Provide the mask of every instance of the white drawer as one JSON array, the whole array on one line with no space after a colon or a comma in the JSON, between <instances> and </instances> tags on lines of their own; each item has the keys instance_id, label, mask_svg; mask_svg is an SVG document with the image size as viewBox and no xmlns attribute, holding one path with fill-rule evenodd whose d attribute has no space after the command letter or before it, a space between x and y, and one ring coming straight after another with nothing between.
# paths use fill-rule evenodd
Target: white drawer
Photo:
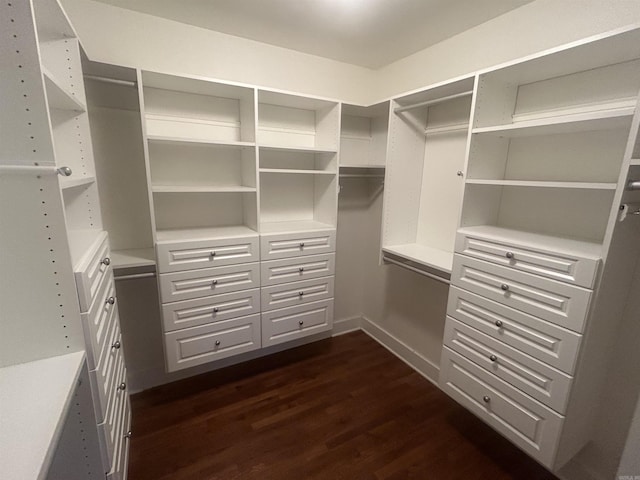
<instances>
[{"instance_id":1,"label":"white drawer","mask_svg":"<svg viewBox=\"0 0 640 480\"><path fill-rule=\"evenodd\" d=\"M123 356L119 345L121 344L121 336L118 322L113 322L113 327L108 338L109 346L105 348L99 362L98 367L90 372L91 381L94 387L91 389L94 393L94 405L96 413L97 422L100 423L104 420L112 393L116 387L117 378L119 369L124 365ZM117 343L118 347L114 348Z\"/></svg>"},{"instance_id":2,"label":"white drawer","mask_svg":"<svg viewBox=\"0 0 640 480\"><path fill-rule=\"evenodd\" d=\"M261 299L262 311L266 311L332 298L334 295L334 276L320 278L291 283L280 284L268 287L262 288L261 293Z\"/></svg>"},{"instance_id":3,"label":"white drawer","mask_svg":"<svg viewBox=\"0 0 640 480\"><path fill-rule=\"evenodd\" d=\"M448 316L445 327L444 345L473 362L561 414L565 413L568 396L572 382L572 377L487 336Z\"/></svg>"},{"instance_id":4,"label":"white drawer","mask_svg":"<svg viewBox=\"0 0 640 480\"><path fill-rule=\"evenodd\" d=\"M448 315L498 340L538 359L569 374L574 372L580 344L582 336L574 332L557 326L532 316L497 303L475 294L455 287L450 287L447 311Z\"/></svg>"},{"instance_id":5,"label":"white drawer","mask_svg":"<svg viewBox=\"0 0 640 480\"><path fill-rule=\"evenodd\" d=\"M89 310L93 300L99 290L102 281L113 270L110 265L108 237L106 232L101 232L95 244L96 248L76 265L74 273L81 313Z\"/></svg>"},{"instance_id":6,"label":"white drawer","mask_svg":"<svg viewBox=\"0 0 640 480\"><path fill-rule=\"evenodd\" d=\"M259 245L258 236L251 237L216 239L193 241L158 243L156 247L158 271L164 273L244 263L259 262Z\"/></svg>"},{"instance_id":7,"label":"white drawer","mask_svg":"<svg viewBox=\"0 0 640 480\"><path fill-rule=\"evenodd\" d=\"M252 289L207 297L166 304L162 304L164 331L167 332L227 320L233 318L260 313L260 289Z\"/></svg>"},{"instance_id":8,"label":"white drawer","mask_svg":"<svg viewBox=\"0 0 640 480\"><path fill-rule=\"evenodd\" d=\"M104 465L108 466L113 465L114 460L118 443L118 432L120 425L119 421L124 402L128 400L128 395L125 389L116 388L111 396L106 416L102 422L98 424L98 431ZM126 384L126 369L121 362L116 379L118 385Z\"/></svg>"},{"instance_id":9,"label":"white drawer","mask_svg":"<svg viewBox=\"0 0 640 480\"><path fill-rule=\"evenodd\" d=\"M214 361L258 349L261 345L260 314L249 316L165 333L165 351L168 371L170 372Z\"/></svg>"},{"instance_id":10,"label":"white drawer","mask_svg":"<svg viewBox=\"0 0 640 480\"><path fill-rule=\"evenodd\" d=\"M270 311L262 314L262 341L263 347L274 345L326 331L331 330L333 322L333 299L330 299L282 309Z\"/></svg>"},{"instance_id":11,"label":"white drawer","mask_svg":"<svg viewBox=\"0 0 640 480\"><path fill-rule=\"evenodd\" d=\"M164 274L160 274L160 290L163 303L178 301L255 288L260 287L260 268L259 263L245 263L236 265Z\"/></svg>"},{"instance_id":12,"label":"white drawer","mask_svg":"<svg viewBox=\"0 0 640 480\"><path fill-rule=\"evenodd\" d=\"M589 288L593 287L600 261L593 258L583 258L579 256L534 246L515 245L507 239L486 238L465 232L457 233L455 252L510 267L522 271Z\"/></svg>"},{"instance_id":13,"label":"white drawer","mask_svg":"<svg viewBox=\"0 0 640 480\"><path fill-rule=\"evenodd\" d=\"M580 333L583 329L591 295L591 291L583 288L525 273L505 267L464 256L455 254L452 273L452 284L500 303L541 318Z\"/></svg>"},{"instance_id":14,"label":"white drawer","mask_svg":"<svg viewBox=\"0 0 640 480\"><path fill-rule=\"evenodd\" d=\"M440 375L440 387L453 398L486 422L523 450L548 468L552 468L564 418L478 366L445 347L443 352Z\"/></svg>"},{"instance_id":15,"label":"white drawer","mask_svg":"<svg viewBox=\"0 0 640 480\"><path fill-rule=\"evenodd\" d=\"M107 339L114 316L117 311L115 285L110 274L102 283L100 292L96 295L89 312L83 313L81 315L86 346L88 365L89 370L97 368L100 356L108 339Z\"/></svg>"},{"instance_id":16,"label":"white drawer","mask_svg":"<svg viewBox=\"0 0 640 480\"><path fill-rule=\"evenodd\" d=\"M127 469L130 438L129 434L131 425L131 413L130 402L128 396L124 396L121 407L118 424L118 429L116 435L116 443L113 449L113 454L111 470L107 473L106 480L125 480L127 475Z\"/></svg>"},{"instance_id":17,"label":"white drawer","mask_svg":"<svg viewBox=\"0 0 640 480\"><path fill-rule=\"evenodd\" d=\"M270 261L261 263L261 283L263 287L266 286L328 276L333 275L335 271L335 254L325 254L305 257L297 257Z\"/></svg>"},{"instance_id":18,"label":"white drawer","mask_svg":"<svg viewBox=\"0 0 640 480\"><path fill-rule=\"evenodd\" d=\"M261 246L261 260L272 260L284 258L335 252L335 244L336 234L335 230L326 230L301 233L273 234L262 234L260 238Z\"/></svg>"}]
</instances>

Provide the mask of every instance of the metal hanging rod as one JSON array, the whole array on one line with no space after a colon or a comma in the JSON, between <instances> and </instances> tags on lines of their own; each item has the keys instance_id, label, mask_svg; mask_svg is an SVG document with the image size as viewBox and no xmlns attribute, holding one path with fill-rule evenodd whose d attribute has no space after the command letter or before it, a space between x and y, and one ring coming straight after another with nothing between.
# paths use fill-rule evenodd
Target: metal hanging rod
<instances>
[{"instance_id":1,"label":"metal hanging rod","mask_svg":"<svg viewBox=\"0 0 640 480\"><path fill-rule=\"evenodd\" d=\"M397 107L394 109L394 113L400 113L409 110L422 107L429 106L437 104L451 100L463 97L472 95L473 91L471 90L431 100L420 102L415 104L411 104L406 106Z\"/></svg>"},{"instance_id":2,"label":"metal hanging rod","mask_svg":"<svg viewBox=\"0 0 640 480\"><path fill-rule=\"evenodd\" d=\"M136 274L124 275L120 275L114 276L114 281L127 280L146 278L149 278L156 277L156 273L154 272L147 272L145 273Z\"/></svg>"},{"instance_id":3,"label":"metal hanging rod","mask_svg":"<svg viewBox=\"0 0 640 480\"><path fill-rule=\"evenodd\" d=\"M629 181L627 185L627 190L632 191L636 191L640 190L640 181Z\"/></svg>"},{"instance_id":4,"label":"metal hanging rod","mask_svg":"<svg viewBox=\"0 0 640 480\"><path fill-rule=\"evenodd\" d=\"M71 168L67 167L43 166L34 166L12 165L2 165L0 168L0 173L26 174L49 175L53 175L57 174L63 176L70 176L72 172Z\"/></svg>"},{"instance_id":5,"label":"metal hanging rod","mask_svg":"<svg viewBox=\"0 0 640 480\"><path fill-rule=\"evenodd\" d=\"M414 272L432 279L448 285L450 284L450 280L430 273L419 269L396 260L383 256L383 261L391 263L407 269Z\"/></svg>"},{"instance_id":6,"label":"metal hanging rod","mask_svg":"<svg viewBox=\"0 0 640 480\"><path fill-rule=\"evenodd\" d=\"M86 79L92 80L100 82L113 84L132 87L136 87L138 82L132 81L116 79L105 77L93 75L85 74L84 77Z\"/></svg>"}]
</instances>

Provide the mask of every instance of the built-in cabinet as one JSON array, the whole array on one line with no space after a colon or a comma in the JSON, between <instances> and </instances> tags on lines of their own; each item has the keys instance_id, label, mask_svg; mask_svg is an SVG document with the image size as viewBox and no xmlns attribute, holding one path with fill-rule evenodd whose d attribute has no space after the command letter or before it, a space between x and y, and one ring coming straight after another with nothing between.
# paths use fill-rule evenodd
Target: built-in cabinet
<instances>
[{"instance_id":1,"label":"built-in cabinet","mask_svg":"<svg viewBox=\"0 0 640 480\"><path fill-rule=\"evenodd\" d=\"M0 85L3 101L0 147L1 242L2 299L1 370L3 418L1 434L3 471L7 478L126 478L130 413L126 376L107 233L103 230L82 71L80 44L63 10L56 0L35 0L31 2L4 2L0 8L3 36L0 52L3 73Z\"/></svg>"}]
</instances>

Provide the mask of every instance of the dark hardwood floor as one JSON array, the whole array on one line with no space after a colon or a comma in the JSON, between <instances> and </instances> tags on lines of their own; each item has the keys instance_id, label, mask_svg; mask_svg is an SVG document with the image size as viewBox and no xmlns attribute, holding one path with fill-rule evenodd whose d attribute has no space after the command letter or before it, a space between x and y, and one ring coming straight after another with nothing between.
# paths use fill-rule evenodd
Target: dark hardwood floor
<instances>
[{"instance_id":1,"label":"dark hardwood floor","mask_svg":"<svg viewBox=\"0 0 640 480\"><path fill-rule=\"evenodd\" d=\"M132 397L134 435L131 442L129 480L170 480L249 479L272 480L332 479L466 479L550 479L554 477L364 333L355 332L276 355L185 380L141 393Z\"/></svg>"}]
</instances>

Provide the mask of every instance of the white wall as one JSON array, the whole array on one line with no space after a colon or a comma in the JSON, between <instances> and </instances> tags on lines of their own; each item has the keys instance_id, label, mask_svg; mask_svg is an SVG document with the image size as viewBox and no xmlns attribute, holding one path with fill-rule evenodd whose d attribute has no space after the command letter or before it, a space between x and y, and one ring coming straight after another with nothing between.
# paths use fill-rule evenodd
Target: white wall
<instances>
[{"instance_id":1,"label":"white wall","mask_svg":"<svg viewBox=\"0 0 640 480\"><path fill-rule=\"evenodd\" d=\"M365 68L335 61L179 23L89 0L62 0L63 4L91 60L154 71L202 76L223 81L252 84L257 86L344 100L354 103L366 102L370 96L368 89L373 71Z\"/></svg>"}]
</instances>

